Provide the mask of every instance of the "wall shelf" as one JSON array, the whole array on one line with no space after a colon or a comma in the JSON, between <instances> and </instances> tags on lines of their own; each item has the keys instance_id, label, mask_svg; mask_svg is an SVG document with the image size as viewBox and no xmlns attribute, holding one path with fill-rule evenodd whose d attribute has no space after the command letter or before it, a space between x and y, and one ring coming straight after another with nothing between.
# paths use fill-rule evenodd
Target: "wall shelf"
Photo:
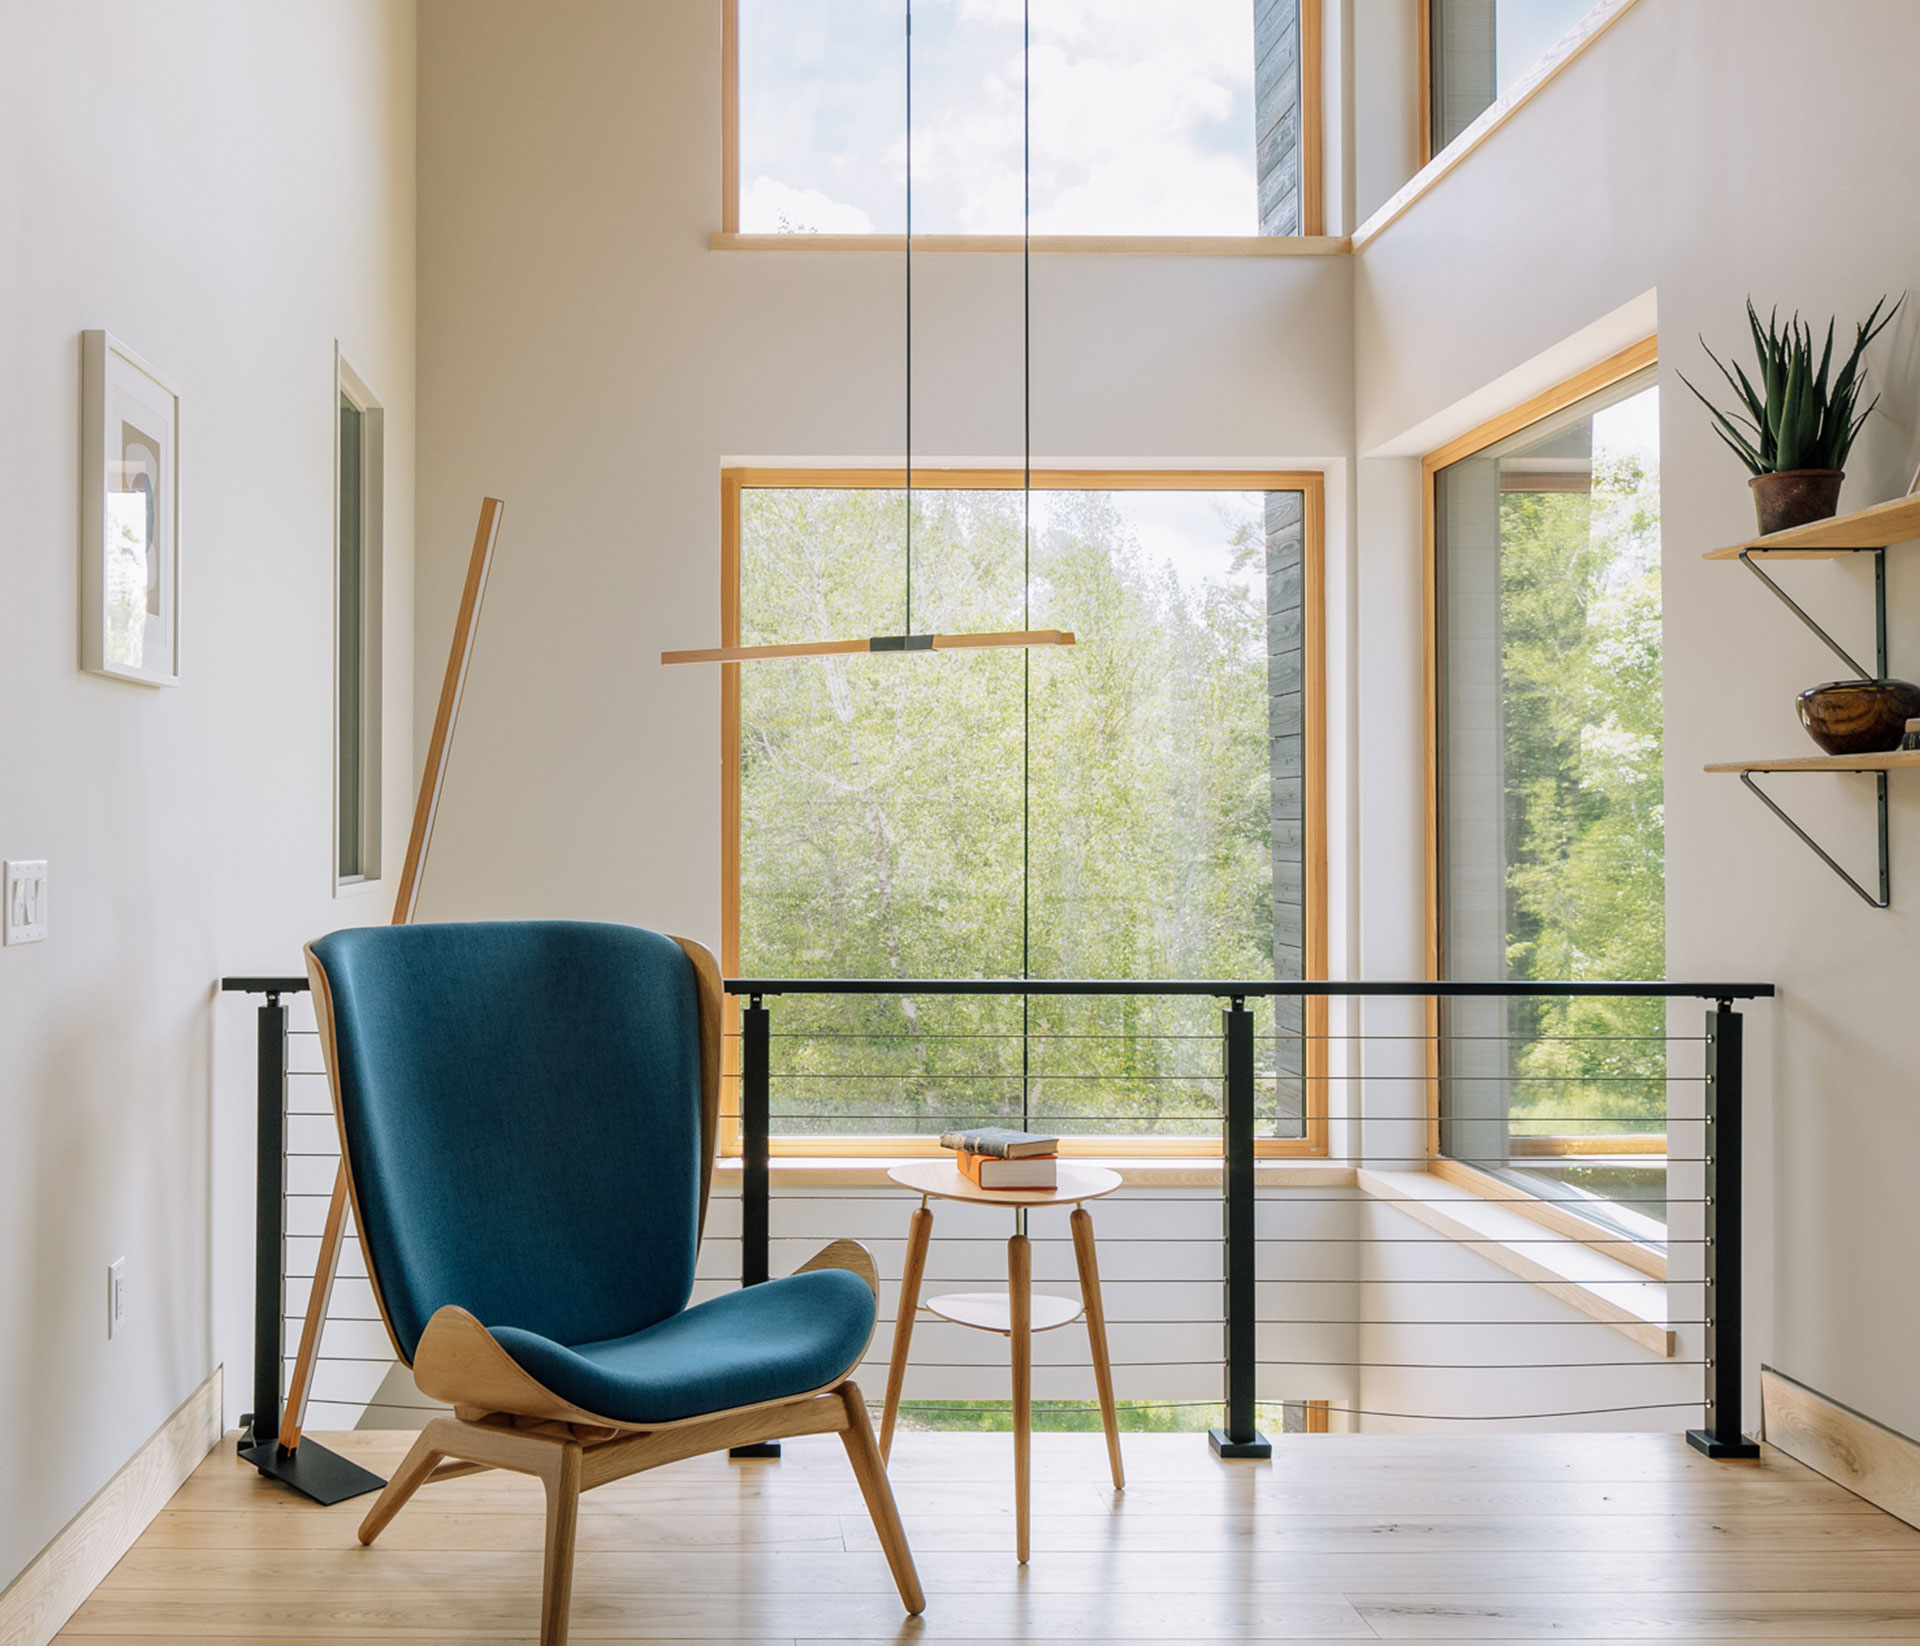
<instances>
[{"instance_id":1,"label":"wall shelf","mask_svg":"<svg viewBox=\"0 0 1920 1646\"><path fill-rule=\"evenodd\" d=\"M1833 756L1788 757L1776 759L1713 763L1703 769L1710 773L1779 772L1802 771L1883 772L1920 766L1920 749L1904 749L1882 753Z\"/></svg>"},{"instance_id":2,"label":"wall shelf","mask_svg":"<svg viewBox=\"0 0 1920 1646\"><path fill-rule=\"evenodd\" d=\"M1755 576L1860 679L1887 677L1885 552L1890 546L1920 539L1920 494L1911 494L1871 507L1710 551L1703 558L1712 561L1739 561ZM1872 755L1812 756L1708 764L1708 773L1731 773L1872 908L1890 907L1888 772L1920 766L1920 750L1901 750ZM1838 772L1872 775L1875 781L1878 861L1878 894L1871 893L1754 781L1754 773ZM1868 671L1760 566L1760 560L1829 560L1864 552L1874 556L1875 669Z\"/></svg>"},{"instance_id":3,"label":"wall shelf","mask_svg":"<svg viewBox=\"0 0 1920 1646\"><path fill-rule=\"evenodd\" d=\"M1877 549L1920 538L1920 493L1707 552L1703 557L1708 560L1733 560L1751 552L1786 559L1830 559L1854 552Z\"/></svg>"}]
</instances>

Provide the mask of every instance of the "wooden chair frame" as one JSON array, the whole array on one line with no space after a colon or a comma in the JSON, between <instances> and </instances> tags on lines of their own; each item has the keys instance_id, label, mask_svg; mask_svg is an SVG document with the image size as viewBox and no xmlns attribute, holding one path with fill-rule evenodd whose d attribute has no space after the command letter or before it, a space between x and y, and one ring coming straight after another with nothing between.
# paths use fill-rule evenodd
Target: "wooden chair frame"
<instances>
[{"instance_id":1,"label":"wooden chair frame","mask_svg":"<svg viewBox=\"0 0 1920 1646\"><path fill-rule=\"evenodd\" d=\"M540 1646L566 1646L579 1494L638 1472L715 1450L816 1433L839 1433L908 1614L921 1614L926 1604L863 1396L849 1376L803 1394L641 1428L593 1414L562 1399L523 1370L469 1311L445 1305L430 1319L411 1360L397 1338L370 1252L365 1267L397 1358L411 1369L422 1392L453 1407L453 1416L432 1418L364 1519L357 1536L369 1545L422 1485L492 1469L528 1474L543 1482L547 1502ZM698 1225L703 1235L719 1124L722 994L718 967L706 947L675 937L695 968L699 1004L702 1082L702 1175ZM307 964L356 1226L367 1240L357 1201L340 1098L334 1008L325 971L308 947ZM877 1273L870 1254L857 1241L834 1241L795 1272L834 1268L858 1273L878 1299Z\"/></svg>"}]
</instances>

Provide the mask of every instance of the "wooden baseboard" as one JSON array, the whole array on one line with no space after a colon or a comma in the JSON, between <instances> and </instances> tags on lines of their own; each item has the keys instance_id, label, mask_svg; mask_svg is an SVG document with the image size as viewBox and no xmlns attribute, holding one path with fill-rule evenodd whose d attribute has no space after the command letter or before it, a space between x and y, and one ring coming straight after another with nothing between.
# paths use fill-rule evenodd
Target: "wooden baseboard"
<instances>
[{"instance_id":1,"label":"wooden baseboard","mask_svg":"<svg viewBox=\"0 0 1920 1646\"><path fill-rule=\"evenodd\" d=\"M1764 1366L1761 1375L1764 1437L1768 1443L1903 1521L1920 1526L1920 1444Z\"/></svg>"},{"instance_id":2,"label":"wooden baseboard","mask_svg":"<svg viewBox=\"0 0 1920 1646\"><path fill-rule=\"evenodd\" d=\"M222 1436L223 1372L218 1367L0 1595L0 1646L46 1646L132 1545Z\"/></svg>"}]
</instances>

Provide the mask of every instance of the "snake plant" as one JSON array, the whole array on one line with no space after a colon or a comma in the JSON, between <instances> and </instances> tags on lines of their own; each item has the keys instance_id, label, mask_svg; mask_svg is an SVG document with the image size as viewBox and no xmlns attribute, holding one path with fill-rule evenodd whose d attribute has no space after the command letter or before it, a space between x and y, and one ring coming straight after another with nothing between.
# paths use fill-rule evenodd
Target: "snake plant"
<instances>
[{"instance_id":1,"label":"snake plant","mask_svg":"<svg viewBox=\"0 0 1920 1646\"><path fill-rule=\"evenodd\" d=\"M1746 305L1759 367L1758 390L1737 363L1730 368L1700 339L1705 350L1739 397L1745 410L1725 414L1682 374L1681 379L1713 416L1716 433L1755 476L1789 470L1842 470L1854 440L1879 397L1856 414L1855 408L1864 384L1862 358L1865 348L1898 313L1904 297L1887 310L1884 295L1858 329L1852 351L1829 384L1834 342L1832 319L1816 370L1812 331L1796 314L1781 328L1774 310L1763 330L1751 298Z\"/></svg>"}]
</instances>

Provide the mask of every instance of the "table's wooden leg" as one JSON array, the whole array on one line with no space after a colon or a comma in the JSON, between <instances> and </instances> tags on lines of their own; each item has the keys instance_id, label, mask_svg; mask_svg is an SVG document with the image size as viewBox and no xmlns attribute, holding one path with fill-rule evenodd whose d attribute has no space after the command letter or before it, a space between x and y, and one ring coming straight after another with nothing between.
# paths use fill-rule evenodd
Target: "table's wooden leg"
<instances>
[{"instance_id":1,"label":"table's wooden leg","mask_svg":"<svg viewBox=\"0 0 1920 1646\"><path fill-rule=\"evenodd\" d=\"M933 1222L933 1214L924 1200L910 1221L909 1237L896 1316L896 1321L878 1450L884 1463L889 1457L906 1371L911 1338Z\"/></svg>"},{"instance_id":2,"label":"table's wooden leg","mask_svg":"<svg viewBox=\"0 0 1920 1646\"><path fill-rule=\"evenodd\" d=\"M1070 1220L1093 1365L1109 1455L1111 1475L1115 1491L1125 1488L1103 1303L1101 1295L1092 1221L1084 1207L1075 1207Z\"/></svg>"},{"instance_id":3,"label":"table's wooden leg","mask_svg":"<svg viewBox=\"0 0 1920 1646\"><path fill-rule=\"evenodd\" d=\"M1014 1437L1017 1560L1022 1564L1028 1563L1030 1548L1031 1336L1031 1260L1029 1240L1024 1232L1018 1232L1009 1240L1008 1257Z\"/></svg>"}]
</instances>

